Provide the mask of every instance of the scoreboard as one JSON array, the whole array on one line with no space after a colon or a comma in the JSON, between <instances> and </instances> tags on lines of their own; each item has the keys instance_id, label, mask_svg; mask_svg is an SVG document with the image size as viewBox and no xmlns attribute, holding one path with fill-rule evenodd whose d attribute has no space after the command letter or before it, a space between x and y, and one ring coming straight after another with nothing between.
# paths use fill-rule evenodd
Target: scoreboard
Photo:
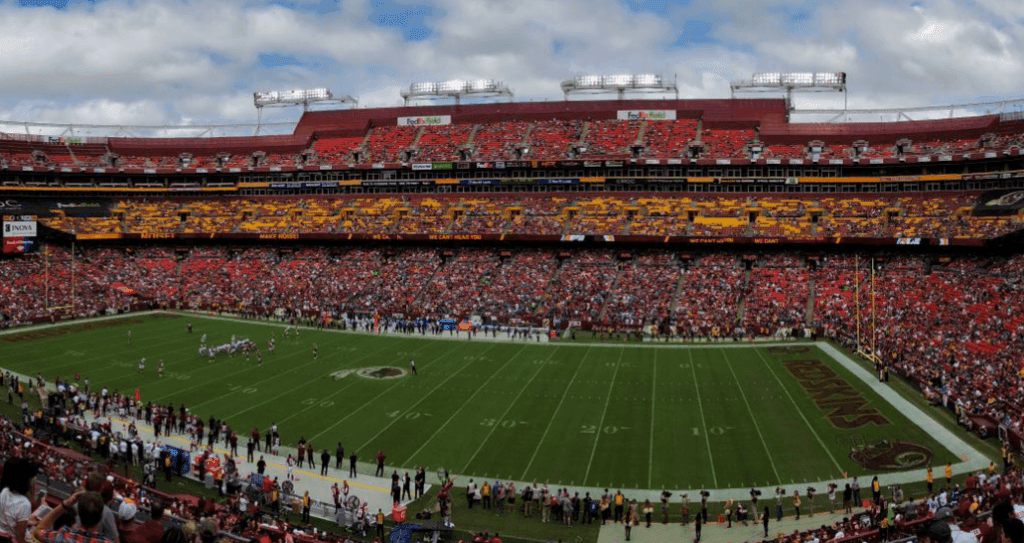
<instances>
[{"instance_id":1,"label":"scoreboard","mask_svg":"<svg viewBox=\"0 0 1024 543\"><path fill-rule=\"evenodd\" d=\"M2 252L6 254L28 253L34 251L37 246L37 217L33 215L2 215L2 241L3 245Z\"/></svg>"}]
</instances>

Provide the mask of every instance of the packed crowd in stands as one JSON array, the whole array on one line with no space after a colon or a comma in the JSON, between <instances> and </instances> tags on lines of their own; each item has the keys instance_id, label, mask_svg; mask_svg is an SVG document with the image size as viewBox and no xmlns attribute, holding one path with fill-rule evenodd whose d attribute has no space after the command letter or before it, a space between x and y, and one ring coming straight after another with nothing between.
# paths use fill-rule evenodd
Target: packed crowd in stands
<instances>
[{"instance_id":1,"label":"packed crowd in stands","mask_svg":"<svg viewBox=\"0 0 1024 543\"><path fill-rule=\"evenodd\" d=\"M553 235L570 234L613 235L643 235L827 237L910 237L989 238L1024 228L1020 213L988 216L970 213L978 193L951 193L893 197L873 195L827 196L768 196L746 197L628 194L584 195L569 193L542 196L522 195L472 196L468 195L344 196L329 198L280 197L217 199L135 199L116 201L104 217L55 216L41 219L44 224L62 231L80 233L137 233L141 234L214 233L503 234Z\"/></svg>"},{"instance_id":2,"label":"packed crowd in stands","mask_svg":"<svg viewBox=\"0 0 1024 543\"><path fill-rule=\"evenodd\" d=\"M675 120L621 120L611 119L519 121L513 120L471 124L463 123L435 126L371 126L364 134L315 138L306 150L296 146L290 151L264 152L256 148L246 152L199 152L150 150L119 153L107 143L84 143L28 141L0 137L0 166L15 170L27 167L48 169L77 168L195 170L317 167L321 165L380 164L469 160L476 161L586 159L619 159L637 157L656 159L677 158L714 159L874 159L920 157L1000 156L1004 150L1022 147L1021 134L987 134L980 137L956 137L918 141L905 140L883 143L832 144L817 140L798 143L757 140L754 128L702 127L698 119L682 118Z\"/></svg>"}]
</instances>

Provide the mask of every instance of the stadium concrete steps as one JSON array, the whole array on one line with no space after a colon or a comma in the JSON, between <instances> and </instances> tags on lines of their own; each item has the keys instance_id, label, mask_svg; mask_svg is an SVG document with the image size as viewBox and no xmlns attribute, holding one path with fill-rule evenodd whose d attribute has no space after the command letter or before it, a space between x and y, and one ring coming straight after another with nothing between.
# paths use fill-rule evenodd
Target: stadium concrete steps
<instances>
[{"instance_id":1,"label":"stadium concrete steps","mask_svg":"<svg viewBox=\"0 0 1024 543\"><path fill-rule=\"evenodd\" d=\"M675 310L680 294L683 285L685 281L686 274L685 267L680 273L675 288L673 297L668 309L668 315L675 315Z\"/></svg>"},{"instance_id":2,"label":"stadium concrete steps","mask_svg":"<svg viewBox=\"0 0 1024 543\"><path fill-rule=\"evenodd\" d=\"M535 123L530 123L527 127L524 133L523 137L519 143L520 147L528 147L530 142L530 137L535 127Z\"/></svg>"},{"instance_id":3,"label":"stadium concrete steps","mask_svg":"<svg viewBox=\"0 0 1024 543\"><path fill-rule=\"evenodd\" d=\"M608 296L604 299L601 310L598 315L598 320L601 321L603 320L607 312L609 304L612 298L611 296ZM623 273L622 269L618 269L615 277L609 289L609 292L614 292L620 280Z\"/></svg>"},{"instance_id":4,"label":"stadium concrete steps","mask_svg":"<svg viewBox=\"0 0 1024 543\"><path fill-rule=\"evenodd\" d=\"M418 143L422 136L424 132L425 128L424 126L420 126L417 130L412 142L410 143L410 147L417 147Z\"/></svg>"},{"instance_id":5,"label":"stadium concrete steps","mask_svg":"<svg viewBox=\"0 0 1024 543\"><path fill-rule=\"evenodd\" d=\"M590 125L590 121L585 121L578 140L576 144L578 146L582 146L586 145L586 139L589 133Z\"/></svg>"},{"instance_id":6,"label":"stadium concrete steps","mask_svg":"<svg viewBox=\"0 0 1024 543\"><path fill-rule=\"evenodd\" d=\"M636 138L634 141L634 145L639 145L643 144L643 138L645 134L647 128L648 122L645 118L641 122Z\"/></svg>"},{"instance_id":7,"label":"stadium concrete steps","mask_svg":"<svg viewBox=\"0 0 1024 543\"><path fill-rule=\"evenodd\" d=\"M737 308L737 314L736 316L737 322L742 322L745 308L745 304L746 294L740 298ZM750 281L750 270L744 270L742 287L741 292L748 293Z\"/></svg>"},{"instance_id":8,"label":"stadium concrete steps","mask_svg":"<svg viewBox=\"0 0 1024 543\"><path fill-rule=\"evenodd\" d=\"M815 283L813 276L808 276L808 297L805 314L805 325L811 325L814 321L814 317Z\"/></svg>"},{"instance_id":9,"label":"stadium concrete steps","mask_svg":"<svg viewBox=\"0 0 1024 543\"><path fill-rule=\"evenodd\" d=\"M558 277L560 272L560 268L556 266L555 270L550 277L547 282L544 289L544 299L551 299L550 294L551 286L554 284ZM541 315L547 308L545 304L539 303L532 313L535 315Z\"/></svg>"}]
</instances>

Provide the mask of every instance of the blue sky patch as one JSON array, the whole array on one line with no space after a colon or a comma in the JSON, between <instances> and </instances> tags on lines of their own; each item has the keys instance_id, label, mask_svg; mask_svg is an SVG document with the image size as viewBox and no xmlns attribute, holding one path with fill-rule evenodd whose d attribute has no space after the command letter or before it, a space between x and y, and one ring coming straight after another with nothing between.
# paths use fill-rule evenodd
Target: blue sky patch
<instances>
[{"instance_id":1,"label":"blue sky patch","mask_svg":"<svg viewBox=\"0 0 1024 543\"><path fill-rule=\"evenodd\" d=\"M408 3L392 0L375 0L370 3L370 13L367 20L377 26L398 28L406 41L420 41L429 38L433 31L426 25L426 18L435 15L435 9L432 5L420 3Z\"/></svg>"},{"instance_id":2,"label":"blue sky patch","mask_svg":"<svg viewBox=\"0 0 1024 543\"><path fill-rule=\"evenodd\" d=\"M683 47L691 45L712 43L716 40L709 35L714 28L714 22L706 20L686 20L683 25L682 32L678 35L676 41L671 45L674 47Z\"/></svg>"}]
</instances>

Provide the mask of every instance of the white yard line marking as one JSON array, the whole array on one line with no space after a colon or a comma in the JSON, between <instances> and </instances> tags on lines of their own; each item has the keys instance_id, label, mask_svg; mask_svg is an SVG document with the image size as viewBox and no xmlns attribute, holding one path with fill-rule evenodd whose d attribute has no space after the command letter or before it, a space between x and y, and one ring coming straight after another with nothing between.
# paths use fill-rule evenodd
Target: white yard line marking
<instances>
[{"instance_id":1,"label":"white yard line marking","mask_svg":"<svg viewBox=\"0 0 1024 543\"><path fill-rule=\"evenodd\" d=\"M625 349L622 349L618 358L606 398L606 402L602 414L600 422L595 433L595 440L585 474L583 480L583 484L586 484L592 464L593 459L596 452L604 424L603 424L608 410L617 373L620 366Z\"/></svg>"},{"instance_id":2,"label":"white yard line marking","mask_svg":"<svg viewBox=\"0 0 1024 543\"><path fill-rule=\"evenodd\" d=\"M353 386L358 384L360 380L353 377L348 384L347 384L321 400L330 400ZM280 420L281 424L312 409L317 408L316 404L304 408L298 409L288 416ZM308 382L285 393L278 396L281 397L285 395L301 388L308 387ZM359 361L371 356L383 349L379 349L370 355L367 355L356 360ZM427 344L410 351L414 353ZM259 405L268 403L273 400L269 400ZM249 411L247 409L237 414L239 414ZM387 347L393 347L393 345L387 345ZM351 365L346 363L346 366Z\"/></svg>"},{"instance_id":3,"label":"white yard line marking","mask_svg":"<svg viewBox=\"0 0 1024 543\"><path fill-rule=\"evenodd\" d=\"M478 447L461 472L465 473L477 456L483 449L486 443L505 418L522 395L524 391L528 389L530 385L536 377L542 371L546 364L539 364L538 370L533 375L529 381L521 389L514 399L508 405L506 409L502 414L500 418L495 421L487 435L480 443ZM546 360L550 360L559 349L555 348ZM480 387L481 391L485 387Z\"/></svg>"},{"instance_id":4,"label":"white yard line marking","mask_svg":"<svg viewBox=\"0 0 1024 543\"><path fill-rule=\"evenodd\" d=\"M449 381L474 362L480 359L483 355L491 350L497 343L492 343L488 348L478 355L474 355L475 359L463 365L431 390L431 391L424 395L415 403L404 410L402 414L394 418L390 423L385 426L376 434L360 447L360 450L363 450L399 420L403 420L403 416L431 396L435 392L442 387Z\"/></svg>"},{"instance_id":5,"label":"white yard line marking","mask_svg":"<svg viewBox=\"0 0 1024 543\"><path fill-rule=\"evenodd\" d=\"M379 394L358 407L350 411L348 415L340 419L334 424L318 434L314 435L310 440L315 440L329 431L335 428L350 417L354 415L366 407L374 403L381 397L391 392L391 390L403 382L403 380L396 380L396 383L387 388ZM460 347L464 346L467 344L460 343L453 347L441 355L432 359L432 361L441 359Z\"/></svg>"},{"instance_id":6,"label":"white yard line marking","mask_svg":"<svg viewBox=\"0 0 1024 543\"><path fill-rule=\"evenodd\" d=\"M741 384L730 362L728 357L723 349L723 355L730 370L737 384L737 387L747 408L754 426L764 447L769 460L772 466L776 481L781 481L773 458L754 415Z\"/></svg>"},{"instance_id":7,"label":"white yard line marking","mask_svg":"<svg viewBox=\"0 0 1024 543\"><path fill-rule=\"evenodd\" d=\"M515 355L511 357L480 386L470 395L459 409L454 412L441 426L434 431L429 439L425 440L423 444L417 449L403 465L409 465L428 443L430 443L466 406L471 404L472 399L478 394L483 391L488 390L486 385L495 377L507 366L525 350L526 346L525 344ZM508 409L502 416L502 420L507 413ZM524 386L523 390L527 389ZM516 402L513 399L513 404Z\"/></svg>"},{"instance_id":8,"label":"white yard line marking","mask_svg":"<svg viewBox=\"0 0 1024 543\"><path fill-rule=\"evenodd\" d=\"M649 453L648 472L649 470L648 484L648 488L650 488L652 484L653 472L653 452L654 442L655 420L655 397L657 379L656 376L657 352L655 349L654 354L652 383L651 406L651 425L650 432Z\"/></svg>"},{"instance_id":9,"label":"white yard line marking","mask_svg":"<svg viewBox=\"0 0 1024 543\"><path fill-rule=\"evenodd\" d=\"M537 454L549 431L553 422L557 416L564 401L568 394L568 392L580 370L583 366L586 359L590 353L589 348L581 360L576 371L564 391L561 399L555 410L552 414L544 433L539 441L521 478L525 480L527 474L535 459Z\"/></svg>"},{"instance_id":10,"label":"white yard line marking","mask_svg":"<svg viewBox=\"0 0 1024 543\"><path fill-rule=\"evenodd\" d=\"M793 406L795 411L799 414L826 453L833 462L840 474L844 471L830 450L814 429L807 418L802 409L800 409L792 395L772 368L760 349L754 349L758 354L782 388L786 394Z\"/></svg>"},{"instance_id":11,"label":"white yard line marking","mask_svg":"<svg viewBox=\"0 0 1024 543\"><path fill-rule=\"evenodd\" d=\"M707 425L700 395L700 385L698 381L695 369L695 365L692 354L692 350L688 350L691 369L693 374L697 400L702 420L703 430L707 446L714 486L717 487L718 485L713 456L711 451L710 436L707 429Z\"/></svg>"}]
</instances>

